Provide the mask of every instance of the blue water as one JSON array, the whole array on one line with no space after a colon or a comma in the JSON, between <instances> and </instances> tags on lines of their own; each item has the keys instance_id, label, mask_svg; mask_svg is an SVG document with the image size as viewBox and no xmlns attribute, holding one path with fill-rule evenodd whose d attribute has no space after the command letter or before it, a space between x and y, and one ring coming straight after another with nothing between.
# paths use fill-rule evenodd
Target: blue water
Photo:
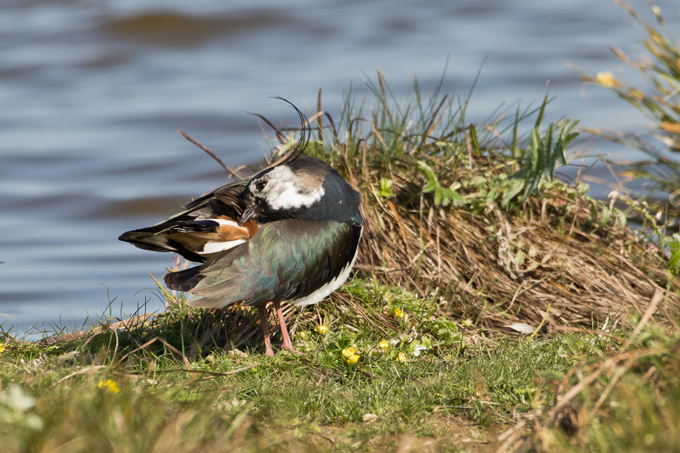
<instances>
[{"instance_id":1,"label":"blue water","mask_svg":"<svg viewBox=\"0 0 680 453\"><path fill-rule=\"evenodd\" d=\"M576 73L563 64L567 60L589 73L608 70L633 83L640 80L607 50L614 44L634 54L644 33L631 26L628 15L609 1L566 0L562 2L479 0L415 2L377 1L314 2L232 1L73 0L68 2L7 0L0 3L0 262L0 314L0 321L23 332L31 325L80 325L88 314L99 315L113 298L113 314L129 313L149 298L149 310L163 308L148 273L159 277L170 264L171 255L146 252L116 240L123 231L149 225L177 211L184 202L226 181L224 171L174 131L181 128L202 142L231 166L256 163L269 151L256 119L242 111L258 112L273 118L290 112L270 95L284 96L312 114L319 88L323 89L323 109L337 115L344 92L368 93L364 81L380 67L397 96L406 99L416 73L423 90L433 89L446 68L444 90L467 92L484 64L469 109L469 120L482 121L503 101L530 103L543 97L548 79L555 99L549 108L547 119L582 118L582 125L645 132L647 121L605 90L582 85ZM671 28L678 29L678 4L671 1L658 2ZM602 153L618 158L636 158L631 152L606 143L596 143ZM646 3L639 1L633 5L650 17ZM593 175L607 178L607 170L595 168Z\"/></svg>"}]
</instances>

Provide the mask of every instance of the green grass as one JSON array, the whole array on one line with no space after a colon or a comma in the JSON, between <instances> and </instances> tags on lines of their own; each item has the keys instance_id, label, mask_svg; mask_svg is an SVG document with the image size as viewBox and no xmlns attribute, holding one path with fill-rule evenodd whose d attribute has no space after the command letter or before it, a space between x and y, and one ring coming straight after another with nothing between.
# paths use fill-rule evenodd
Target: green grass
<instances>
[{"instance_id":1,"label":"green grass","mask_svg":"<svg viewBox=\"0 0 680 453\"><path fill-rule=\"evenodd\" d=\"M4 452L49 451L145 452L150 451L270 451L388 451L411 446L412 451L495 451L504 442L513 447L510 451L667 451L676 446L680 406L680 335L650 319L634 338L622 330L605 335L576 333L533 336L517 339L495 335L493 339L464 320L455 322L434 318L424 301L411 293L358 279L341 291L340 297L353 298L367 309L383 312L393 323L371 327L365 318L340 310L328 299L315 308L326 317L304 316L297 321L294 343L305 355L299 358L282 351L273 358L264 357L259 341L245 342L239 351L216 348L189 356L179 350L187 325L177 320L201 319L205 312L176 306L170 312L128 330L102 332L90 338L44 346L37 343L7 342L0 358L0 440ZM574 385L605 365L605 371L556 414L551 412ZM353 365L342 352L352 346L360 357ZM514 436L498 437L521 421L526 424ZM379 345L383 339L390 343L386 351ZM328 327L324 335L318 326Z\"/></svg>"},{"instance_id":2,"label":"green grass","mask_svg":"<svg viewBox=\"0 0 680 453\"><path fill-rule=\"evenodd\" d=\"M572 367L587 357L596 359L612 352L612 343L592 335L568 335L519 341L501 338L488 340L481 332L427 317L413 298L395 288L382 288L369 281L354 281L346 293L360 298L363 304L377 310L380 296L391 290L390 305L403 309L404 318L395 318L396 331L386 338L378 329L327 314L328 331L323 336L314 320L300 324L294 337L297 348L307 352L301 359L282 352L272 359L262 356L260 344L245 345L243 355L213 349L208 355L185 359L160 341L130 354L133 342L126 344L126 332L102 333L91 339L44 347L32 343L11 343L0 356L0 443L5 451L53 451L62 446L67 451L168 451L221 451L228 446L250 451L274 451L282 448L309 451L383 450L396 448L405 439L435 439L434 452L497 447L497 435L517 422L516 416L551 404L559 382ZM162 317L144 328L153 336L159 327L178 329ZM354 346L361 360L354 364L347 363L342 350ZM18 393L35 398L35 407L17 408ZM381 339L392 340L387 351L379 347ZM365 414L376 414L374 422L363 422ZM109 380L115 382L117 393L105 384ZM133 331L136 339L146 338L141 331ZM422 347L415 356L415 341Z\"/></svg>"},{"instance_id":3,"label":"green grass","mask_svg":"<svg viewBox=\"0 0 680 453\"><path fill-rule=\"evenodd\" d=\"M352 311L328 299L310 310L291 313L295 346L306 354L299 358L282 351L273 358L264 357L260 339L243 341L241 348L190 348L193 332L202 325L207 312L187 308L170 295L171 310L124 330L106 331L82 339L47 345L25 342L6 342L0 359L0 441L4 452L25 451L222 451L236 447L242 451L390 451L410 445L413 451L494 451L507 440L521 451L536 448L546 451L628 451L647 446L673 446L680 416L680 387L678 383L680 336L651 318L633 338L623 330L604 335L576 333L531 336L518 339L482 331L467 320L454 321L434 315L433 305L445 303L370 280L356 279L342 289L337 296L363 307L364 312ZM614 358L614 363L558 413L551 413L570 388ZM527 424L512 437L498 437L521 421ZM360 358L354 363L348 363L348 347ZM230 316L256 316L236 309ZM363 316L370 311L380 313L382 318ZM623 371L609 390L617 370ZM597 402L605 394L604 404Z\"/></svg>"},{"instance_id":4,"label":"green grass","mask_svg":"<svg viewBox=\"0 0 680 453\"><path fill-rule=\"evenodd\" d=\"M532 446L539 451L566 452L678 451L680 447L680 353L680 337L676 328L672 334L655 324L643 330L634 347L628 352L623 351L617 354L620 360L600 363L576 368L584 380L600 366L603 373L583 390L573 404L535 423L532 433L516 443L516 451L523 451Z\"/></svg>"}]
</instances>

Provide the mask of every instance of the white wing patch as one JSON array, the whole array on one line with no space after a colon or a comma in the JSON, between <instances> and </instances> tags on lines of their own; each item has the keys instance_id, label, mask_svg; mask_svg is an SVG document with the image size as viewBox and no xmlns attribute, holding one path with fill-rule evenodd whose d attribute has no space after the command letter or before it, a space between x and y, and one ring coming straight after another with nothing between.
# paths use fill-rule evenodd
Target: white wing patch
<instances>
[{"instance_id":1,"label":"white wing patch","mask_svg":"<svg viewBox=\"0 0 680 453\"><path fill-rule=\"evenodd\" d=\"M208 255L224 251L229 250L247 241L244 239L236 239L236 240L220 242L210 241L204 244L202 251L197 251L197 254L202 255ZM209 220L216 222L221 225L224 225L237 227L238 223L234 221L230 220L214 218L210 218Z\"/></svg>"},{"instance_id":2,"label":"white wing patch","mask_svg":"<svg viewBox=\"0 0 680 453\"><path fill-rule=\"evenodd\" d=\"M280 166L270 172L269 183L265 188L263 192L270 207L275 210L309 207L322 198L325 192L322 186L310 191L300 185L298 177L286 166Z\"/></svg>"},{"instance_id":3,"label":"white wing patch","mask_svg":"<svg viewBox=\"0 0 680 453\"><path fill-rule=\"evenodd\" d=\"M299 299L291 300L290 303L295 306L301 306L299 307L316 304L329 295L344 283L348 278L357 258L359 249L358 242L355 254L352 260L341 272L338 276L311 294L305 297ZM360 234L360 239L363 232L363 227Z\"/></svg>"},{"instance_id":4,"label":"white wing patch","mask_svg":"<svg viewBox=\"0 0 680 453\"><path fill-rule=\"evenodd\" d=\"M208 255L224 251L229 250L237 246L246 242L246 239L239 239L239 240L220 242L208 242L203 245L203 250L197 253L200 255Z\"/></svg>"}]
</instances>

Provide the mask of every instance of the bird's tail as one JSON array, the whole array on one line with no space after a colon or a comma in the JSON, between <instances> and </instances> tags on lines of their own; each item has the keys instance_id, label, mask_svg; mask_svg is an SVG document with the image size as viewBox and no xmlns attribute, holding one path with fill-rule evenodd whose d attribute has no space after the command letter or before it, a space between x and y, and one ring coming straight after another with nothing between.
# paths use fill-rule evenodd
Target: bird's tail
<instances>
[{"instance_id":1,"label":"bird's tail","mask_svg":"<svg viewBox=\"0 0 680 453\"><path fill-rule=\"evenodd\" d=\"M163 278L168 288L174 290L187 292L194 288L203 278L204 276L199 273L201 266L197 266L185 270L173 272L164 275Z\"/></svg>"}]
</instances>

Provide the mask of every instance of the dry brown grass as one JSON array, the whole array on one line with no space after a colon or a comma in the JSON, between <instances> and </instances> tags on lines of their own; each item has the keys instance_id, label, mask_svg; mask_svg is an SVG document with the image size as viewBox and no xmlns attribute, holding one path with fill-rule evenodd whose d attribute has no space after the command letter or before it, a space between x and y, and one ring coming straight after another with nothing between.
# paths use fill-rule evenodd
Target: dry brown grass
<instances>
[{"instance_id":1,"label":"dry brown grass","mask_svg":"<svg viewBox=\"0 0 680 453\"><path fill-rule=\"evenodd\" d=\"M389 90L379 72L377 85L373 86L377 101L366 118L347 104L338 128L333 121L312 152L330 161L362 195L366 230L357 267L365 275L374 275L389 285L399 285L419 292L423 298L441 298L448 303L438 310L455 319L472 319L476 325L496 330L518 322L538 326L543 320L549 329L598 328L628 320L630 315L642 315L657 288L670 289L658 309L671 313L678 307L678 279L669 274L667 263L657 248L617 220L611 205L594 201L573 184L545 183L522 202L520 196L507 203L504 198L512 180L529 164L531 140L518 137L518 125L533 113L538 132L546 102L534 111L516 112L514 120L504 126L503 113L480 126L464 122L467 100L455 102L446 96L438 100L438 90L424 100L417 89L413 105L397 107L387 101ZM422 161L435 171L440 187L453 187L466 199L464 206L445 206L424 189L428 178L417 166ZM392 196L381 195L381 180L390 179ZM317 122L324 117L319 99Z\"/></svg>"},{"instance_id":2,"label":"dry brown grass","mask_svg":"<svg viewBox=\"0 0 680 453\"><path fill-rule=\"evenodd\" d=\"M629 229L615 226L594 229L590 222L590 203L583 199L570 200L559 190L544 192L538 197L529 198L518 213L505 212L497 206L490 206L485 212L475 213L459 208L439 208L424 198L422 208L417 211L389 202L379 202L372 192L379 179L368 170L361 195L375 202L364 205L369 230L363 242L358 268L379 275L386 281L416 289L426 298L434 289L451 302L447 309L453 317L475 317L480 326L496 329L518 322L538 326L550 305L547 321L549 327L571 326L590 327L603 324L608 316L612 322L622 314L642 314L657 287L677 286L677 281L664 270L655 251ZM665 309L675 308L679 300L672 293L665 302ZM406 185L408 181L396 179L395 184Z\"/></svg>"}]
</instances>

